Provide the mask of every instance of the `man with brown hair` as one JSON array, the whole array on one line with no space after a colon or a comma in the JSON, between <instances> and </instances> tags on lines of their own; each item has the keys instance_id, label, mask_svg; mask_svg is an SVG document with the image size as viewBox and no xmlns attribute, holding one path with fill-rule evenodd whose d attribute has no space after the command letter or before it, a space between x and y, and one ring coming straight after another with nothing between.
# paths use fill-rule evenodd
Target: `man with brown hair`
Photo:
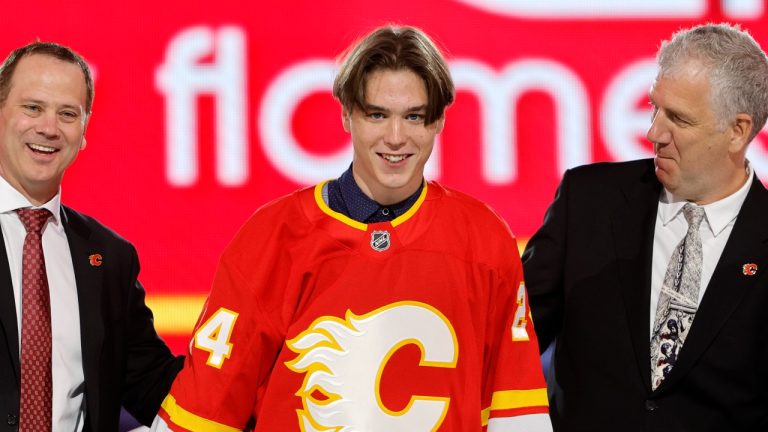
<instances>
[{"instance_id":1,"label":"man with brown hair","mask_svg":"<svg viewBox=\"0 0 768 432\"><path fill-rule=\"evenodd\" d=\"M213 287L191 343L189 359L165 401L153 428L158 431L331 431L551 431L543 379L515 241L504 221L483 203L423 178L424 166L445 123L445 109L454 99L454 87L441 53L424 33L412 27L381 27L350 49L334 84L334 94L341 102L343 127L352 137L354 153L351 167L337 179L299 191L263 206L245 225L222 256Z\"/></svg>"},{"instance_id":2,"label":"man with brown hair","mask_svg":"<svg viewBox=\"0 0 768 432\"><path fill-rule=\"evenodd\" d=\"M137 280L139 265L135 247L103 225L61 203L61 183L64 174L85 147L85 132L91 112L94 89L89 67L83 59L69 48L54 43L36 42L13 51L0 66L0 230L3 245L0 249L0 411L2 431L40 432L51 431L117 431L121 404L144 424L150 423L181 365L155 332L151 311L144 305L144 289Z\"/></svg>"}]
</instances>

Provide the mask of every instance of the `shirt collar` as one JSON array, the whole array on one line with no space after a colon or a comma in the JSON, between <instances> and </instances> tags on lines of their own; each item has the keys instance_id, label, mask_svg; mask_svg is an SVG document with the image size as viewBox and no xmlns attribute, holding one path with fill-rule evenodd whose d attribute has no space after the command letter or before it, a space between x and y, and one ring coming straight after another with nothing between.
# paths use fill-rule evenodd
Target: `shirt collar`
<instances>
[{"instance_id":1,"label":"shirt collar","mask_svg":"<svg viewBox=\"0 0 768 432\"><path fill-rule=\"evenodd\" d=\"M352 167L352 163L350 166L338 179L339 189L343 200L349 213L348 216L354 220L363 222L371 219L381 208L386 207L392 211L393 215L392 219L400 216L410 209L419 197L424 186L424 181L421 185L413 194L401 202L386 206L381 205L366 195L360 188L354 178Z\"/></svg>"},{"instance_id":2,"label":"shirt collar","mask_svg":"<svg viewBox=\"0 0 768 432\"><path fill-rule=\"evenodd\" d=\"M60 224L61 188L52 199L40 206L34 206L28 199L12 186L0 175L0 213L9 213L21 208L44 208L50 211L56 224Z\"/></svg>"},{"instance_id":3,"label":"shirt collar","mask_svg":"<svg viewBox=\"0 0 768 432\"><path fill-rule=\"evenodd\" d=\"M745 199L751 187L754 176L753 171L749 163L747 163L747 180L741 188L734 193L718 201L703 206L705 213L707 222L713 235L716 236L732 221L736 218ZM682 210L687 201L675 196L667 190L663 188L659 205L659 214L665 226L673 220Z\"/></svg>"},{"instance_id":4,"label":"shirt collar","mask_svg":"<svg viewBox=\"0 0 768 432\"><path fill-rule=\"evenodd\" d=\"M340 191L344 202L347 203L347 208L352 219L359 221L365 221L379 209L379 204L364 194L357 184L354 178L351 165L339 178Z\"/></svg>"}]
</instances>

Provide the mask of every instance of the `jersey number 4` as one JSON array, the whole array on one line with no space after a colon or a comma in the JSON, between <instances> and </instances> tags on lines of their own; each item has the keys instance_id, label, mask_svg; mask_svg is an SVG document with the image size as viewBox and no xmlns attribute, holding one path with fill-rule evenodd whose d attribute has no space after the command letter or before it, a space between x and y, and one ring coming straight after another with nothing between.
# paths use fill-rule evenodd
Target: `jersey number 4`
<instances>
[{"instance_id":1,"label":"jersey number 4","mask_svg":"<svg viewBox=\"0 0 768 432\"><path fill-rule=\"evenodd\" d=\"M232 349L232 345L230 339L238 314L225 308L220 308L195 332L194 339L194 347L210 353L206 363L208 365L217 368L221 368L225 359L229 359Z\"/></svg>"}]
</instances>

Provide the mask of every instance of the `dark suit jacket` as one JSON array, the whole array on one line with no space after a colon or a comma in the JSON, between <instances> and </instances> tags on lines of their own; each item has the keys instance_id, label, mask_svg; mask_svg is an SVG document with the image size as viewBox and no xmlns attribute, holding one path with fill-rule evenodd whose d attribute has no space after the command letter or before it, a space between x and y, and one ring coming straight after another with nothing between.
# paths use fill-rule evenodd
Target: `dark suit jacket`
<instances>
[{"instance_id":1,"label":"dark suit jacket","mask_svg":"<svg viewBox=\"0 0 768 432\"><path fill-rule=\"evenodd\" d=\"M569 170L565 175L540 230L531 238L522 259L534 322L542 350L556 337L556 348L553 362L556 381L549 379L552 417L557 431L768 431L768 193L756 176L695 317L686 342L668 379L655 391L651 391L650 364L650 285L653 237L661 185L656 178L652 159L622 163L601 163ZM751 263L759 266L756 275L745 275L742 265Z\"/></svg>"},{"instance_id":2,"label":"dark suit jacket","mask_svg":"<svg viewBox=\"0 0 768 432\"><path fill-rule=\"evenodd\" d=\"M139 265L136 252L132 245L93 219L62 205L62 219L70 248L78 292L83 367L85 380L86 416L85 430L94 432L117 431L121 404L139 420L146 424L150 424L182 363L182 358L176 359L154 330L152 313L144 304L144 290L137 280ZM15 431L18 427L20 374L18 330L14 298L7 256L5 248L0 246L0 432ZM89 256L97 253L103 257L101 266L90 265Z\"/></svg>"}]
</instances>

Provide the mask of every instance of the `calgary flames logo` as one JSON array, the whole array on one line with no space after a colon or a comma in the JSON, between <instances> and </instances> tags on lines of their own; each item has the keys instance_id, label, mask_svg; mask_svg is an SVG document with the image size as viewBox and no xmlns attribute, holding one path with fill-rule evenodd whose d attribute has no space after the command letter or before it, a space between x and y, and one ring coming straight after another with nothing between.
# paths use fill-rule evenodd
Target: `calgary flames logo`
<instances>
[{"instance_id":1,"label":"calgary flames logo","mask_svg":"<svg viewBox=\"0 0 768 432\"><path fill-rule=\"evenodd\" d=\"M743 274L749 276L754 276L757 272L758 268L757 264L752 263L748 263L743 265L742 270Z\"/></svg>"},{"instance_id":2,"label":"calgary flames logo","mask_svg":"<svg viewBox=\"0 0 768 432\"><path fill-rule=\"evenodd\" d=\"M373 432L398 430L411 432L434 431L440 426L448 410L449 398L414 395L405 409L396 413L383 405L379 392L381 374L390 357L401 347L407 344L416 344L422 352L420 366L454 368L458 358L458 345L455 332L450 323L442 313L427 304L407 301L388 305L359 317L348 310L344 319L328 316L317 319L309 328L287 343L288 347L299 355L285 365L294 372L307 374L297 394L302 400L303 410L296 410L301 430L305 432L325 431L342 432L368 431Z\"/></svg>"},{"instance_id":3,"label":"calgary flames logo","mask_svg":"<svg viewBox=\"0 0 768 432\"><path fill-rule=\"evenodd\" d=\"M97 267L102 265L103 259L101 254L96 253L89 256L89 262L91 266Z\"/></svg>"}]
</instances>

